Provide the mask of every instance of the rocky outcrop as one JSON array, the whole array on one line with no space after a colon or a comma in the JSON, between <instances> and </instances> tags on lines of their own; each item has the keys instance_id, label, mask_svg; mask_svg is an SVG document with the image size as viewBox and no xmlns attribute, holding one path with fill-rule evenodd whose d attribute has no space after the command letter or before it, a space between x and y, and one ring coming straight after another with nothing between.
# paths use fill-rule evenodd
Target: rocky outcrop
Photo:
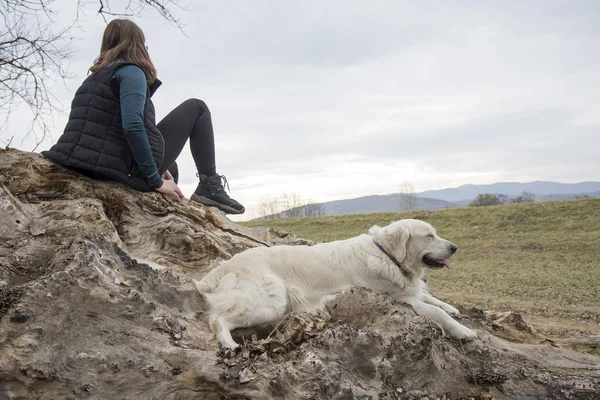
<instances>
[{"instance_id":1,"label":"rocky outcrop","mask_svg":"<svg viewBox=\"0 0 600 400\"><path fill-rule=\"evenodd\" d=\"M245 347L235 354L221 353L205 322L203 300L191 280L202 276L216 263L250 247L310 243L285 233L236 225L217 210L186 201L175 203L155 193L139 193L112 182L97 182L52 164L38 154L0 149L0 399L406 399L440 398L565 399L597 399L600 395L600 361L596 339L590 338L575 352L538 334L513 313L485 313L479 310L464 310L463 323L479 332L480 339L465 344L444 336L437 326L402 305L393 304L389 298L360 288L341 295L330 305L329 315L289 315L277 326L235 333Z\"/></svg>"}]
</instances>

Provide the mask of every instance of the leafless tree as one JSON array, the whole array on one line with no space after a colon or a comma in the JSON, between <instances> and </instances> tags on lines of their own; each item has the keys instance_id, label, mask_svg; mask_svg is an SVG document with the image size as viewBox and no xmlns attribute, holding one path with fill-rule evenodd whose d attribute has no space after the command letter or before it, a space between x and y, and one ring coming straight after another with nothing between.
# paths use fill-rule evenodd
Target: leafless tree
<instances>
[{"instance_id":1,"label":"leafless tree","mask_svg":"<svg viewBox=\"0 0 600 400\"><path fill-rule=\"evenodd\" d=\"M259 206L261 217L265 219L286 218L309 217L321 216L325 215L325 210L323 204L313 202L310 198L306 198L295 192L288 192L284 191L280 196L270 198L266 197L261 199Z\"/></svg>"},{"instance_id":2,"label":"leafless tree","mask_svg":"<svg viewBox=\"0 0 600 400\"><path fill-rule=\"evenodd\" d=\"M400 197L402 205L404 210L415 210L417 205L417 198L413 184L408 181L403 181L400 186Z\"/></svg>"},{"instance_id":3,"label":"leafless tree","mask_svg":"<svg viewBox=\"0 0 600 400\"><path fill-rule=\"evenodd\" d=\"M288 218L299 217L313 217L325 215L325 210L323 204L313 202L312 199L304 197L294 192L288 193L284 192L281 198L281 202L284 208L283 215Z\"/></svg>"},{"instance_id":4,"label":"leafless tree","mask_svg":"<svg viewBox=\"0 0 600 400\"><path fill-rule=\"evenodd\" d=\"M325 214L325 209L323 204L321 203L315 203L311 201L303 206L302 205L303 211L303 216L308 217L313 217L324 216Z\"/></svg>"},{"instance_id":5,"label":"leafless tree","mask_svg":"<svg viewBox=\"0 0 600 400\"><path fill-rule=\"evenodd\" d=\"M301 195L295 192L286 192L284 191L281 196L281 202L284 209L283 213L285 217L289 218L302 217L303 215L303 211L302 207L305 203L305 202Z\"/></svg>"},{"instance_id":6,"label":"leafless tree","mask_svg":"<svg viewBox=\"0 0 600 400\"><path fill-rule=\"evenodd\" d=\"M64 26L56 28L54 0L0 0L0 18L4 23L0 30L0 133L5 133L9 121L19 107L24 105L31 115L30 131L34 136L38 145L42 142L47 135L55 114L62 112L62 106L50 91L56 82L64 81L68 76L66 64L73 54L71 46L80 13L91 7L106 21L108 16L113 17L139 16L145 8L152 8L168 21L181 29L181 26L172 9L181 8L177 0L132 0L120 2L118 7L112 7L108 0L79 0L72 6L77 7L77 18ZM8 140L4 139L2 143L6 144Z\"/></svg>"},{"instance_id":7,"label":"leafless tree","mask_svg":"<svg viewBox=\"0 0 600 400\"><path fill-rule=\"evenodd\" d=\"M265 197L261 199L259 206L260 212L261 217L265 219L274 219L279 216L281 211L280 200L278 197L269 198Z\"/></svg>"}]
</instances>

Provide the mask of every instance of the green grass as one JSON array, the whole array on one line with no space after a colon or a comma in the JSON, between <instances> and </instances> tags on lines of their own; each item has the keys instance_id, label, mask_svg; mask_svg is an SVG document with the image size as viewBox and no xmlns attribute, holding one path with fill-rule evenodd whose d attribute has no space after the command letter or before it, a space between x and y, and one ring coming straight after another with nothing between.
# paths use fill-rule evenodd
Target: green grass
<instances>
[{"instance_id":1,"label":"green grass","mask_svg":"<svg viewBox=\"0 0 600 400\"><path fill-rule=\"evenodd\" d=\"M554 334L577 330L600 334L600 199L581 199L566 201L544 202L486 207L449 209L395 213L382 213L244 222L246 226L264 226L292 232L298 236L318 242L349 238L365 232L374 224L382 226L399 219L415 218L430 222L442 236L459 246L456 255L451 259L451 270L427 271L427 279L432 293L448 302L468 307L475 306L485 309L518 311L538 328Z\"/></svg>"}]
</instances>

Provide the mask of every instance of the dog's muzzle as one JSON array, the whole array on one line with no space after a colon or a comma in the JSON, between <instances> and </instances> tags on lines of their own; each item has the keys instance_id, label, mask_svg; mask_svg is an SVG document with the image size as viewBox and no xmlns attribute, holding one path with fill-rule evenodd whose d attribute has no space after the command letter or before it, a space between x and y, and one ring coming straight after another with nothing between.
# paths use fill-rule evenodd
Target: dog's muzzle
<instances>
[{"instance_id":1,"label":"dog's muzzle","mask_svg":"<svg viewBox=\"0 0 600 400\"><path fill-rule=\"evenodd\" d=\"M451 267L446 259L442 260L439 260L435 259L428 254L424 256L423 255L422 261L424 264L430 268L435 269L440 269L444 267L449 268Z\"/></svg>"}]
</instances>

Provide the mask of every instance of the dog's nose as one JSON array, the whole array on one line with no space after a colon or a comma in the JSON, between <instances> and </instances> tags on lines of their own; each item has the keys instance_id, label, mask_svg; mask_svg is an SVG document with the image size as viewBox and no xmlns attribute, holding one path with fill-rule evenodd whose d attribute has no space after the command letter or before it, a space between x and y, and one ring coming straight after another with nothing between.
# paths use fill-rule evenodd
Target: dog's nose
<instances>
[{"instance_id":1,"label":"dog's nose","mask_svg":"<svg viewBox=\"0 0 600 400\"><path fill-rule=\"evenodd\" d=\"M451 252L454 254L456 252L457 248L455 245L451 244L450 247Z\"/></svg>"}]
</instances>

